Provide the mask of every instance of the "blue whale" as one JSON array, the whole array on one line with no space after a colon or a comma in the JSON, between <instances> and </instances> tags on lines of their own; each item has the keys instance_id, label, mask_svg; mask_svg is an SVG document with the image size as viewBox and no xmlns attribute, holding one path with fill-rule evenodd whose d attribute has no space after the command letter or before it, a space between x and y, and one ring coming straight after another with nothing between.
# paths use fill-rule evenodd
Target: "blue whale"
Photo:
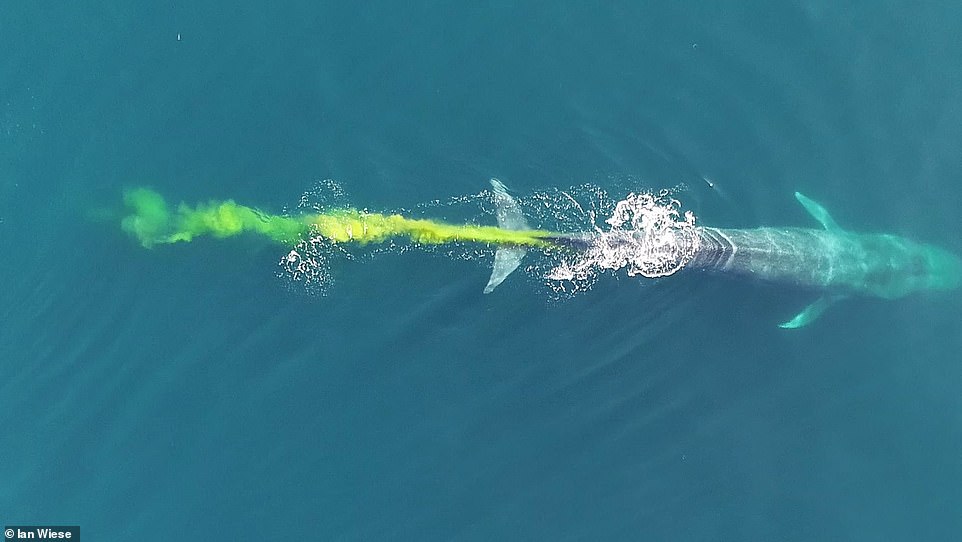
<instances>
[{"instance_id":1,"label":"blue whale","mask_svg":"<svg viewBox=\"0 0 962 542\"><path fill-rule=\"evenodd\" d=\"M821 228L767 227L736 229L697 226L675 241L685 259L675 262L677 271L717 274L787 286L812 292L816 299L793 318L781 324L782 328L799 328L811 323L836 301L855 296L895 299L917 292L955 289L962 283L962 259L944 249L891 234L859 233L842 230L823 206L796 191L795 197L819 224ZM500 225L514 229L527 229L518 207L497 180L492 180ZM496 253L494 272L485 292L491 292L520 262L524 248L504 247ZM557 234L546 239L559 246L584 251L602 240L610 245L611 239L602 233ZM628 236L626 243L636 241Z\"/></svg>"}]
</instances>

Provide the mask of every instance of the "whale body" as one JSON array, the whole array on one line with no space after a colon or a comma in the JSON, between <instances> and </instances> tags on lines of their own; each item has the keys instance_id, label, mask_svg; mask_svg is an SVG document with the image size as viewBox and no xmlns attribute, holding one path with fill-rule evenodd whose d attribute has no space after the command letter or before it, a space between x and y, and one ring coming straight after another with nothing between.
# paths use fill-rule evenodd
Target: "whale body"
<instances>
[{"instance_id":1,"label":"whale body","mask_svg":"<svg viewBox=\"0 0 962 542\"><path fill-rule=\"evenodd\" d=\"M833 303L851 296L897 299L916 292L957 288L962 280L962 260L950 252L935 246L916 242L897 235L849 232L840 228L823 206L796 191L795 197L820 224L822 228L770 227L735 229L698 226L688 236L679 236L675 243L683 245L677 254L685 254L686 261L677 261L680 271L710 273L777 284L813 292L818 296L815 301L790 320L779 325L784 328L798 328L813 322ZM555 244L574 250L587 250L605 234L584 233L555 235L545 239ZM484 292L489 292L519 264L524 250L513 247L507 257L501 257L513 267L499 269L497 255L492 280ZM516 215L520 212L515 203L510 223L514 227L525 222ZM499 182L495 187L496 199L509 198ZM613 240L606 236L604 242L610 244Z\"/></svg>"},{"instance_id":2,"label":"whale body","mask_svg":"<svg viewBox=\"0 0 962 542\"><path fill-rule=\"evenodd\" d=\"M708 272L784 285L811 291L820 295L817 299L792 319L780 325L784 328L797 328L811 323L836 301L853 296L897 299L916 292L957 289L962 279L962 261L952 253L932 245L919 243L897 235L848 232L838 228L821 206L797 192L796 197L809 209L819 209L812 215L822 219L823 229L766 227L750 229L697 228L699 246L685 270Z\"/></svg>"}]
</instances>

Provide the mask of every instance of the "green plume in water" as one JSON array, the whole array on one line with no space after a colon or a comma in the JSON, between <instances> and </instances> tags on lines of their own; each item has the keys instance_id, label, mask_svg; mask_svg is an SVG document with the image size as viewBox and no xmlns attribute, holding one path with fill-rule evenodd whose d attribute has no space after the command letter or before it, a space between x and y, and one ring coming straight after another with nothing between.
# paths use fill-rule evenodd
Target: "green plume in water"
<instances>
[{"instance_id":1,"label":"green plume in water","mask_svg":"<svg viewBox=\"0 0 962 542\"><path fill-rule=\"evenodd\" d=\"M166 203L161 195L149 189L142 188L125 191L124 202L134 213L123 218L121 223L123 230L137 238L145 247L149 247L158 242L169 228L170 218Z\"/></svg>"},{"instance_id":2,"label":"green plume in water","mask_svg":"<svg viewBox=\"0 0 962 542\"><path fill-rule=\"evenodd\" d=\"M137 188L125 192L124 200L131 213L122 220L122 229L138 239L147 248L160 244L191 241L196 237L208 235L219 238L231 237L245 232L258 234L277 242L291 244L310 235L319 236L333 242L349 242L363 244L384 242L393 238L404 237L421 244L439 244L455 242L474 242L495 245L546 246L550 232L533 230L517 231L492 226L454 225L423 219L412 219L396 214L389 215L363 212L351 209L335 210L324 213L291 217L268 214L229 200L192 206L182 203L172 213L161 194L147 188Z\"/></svg>"}]
</instances>

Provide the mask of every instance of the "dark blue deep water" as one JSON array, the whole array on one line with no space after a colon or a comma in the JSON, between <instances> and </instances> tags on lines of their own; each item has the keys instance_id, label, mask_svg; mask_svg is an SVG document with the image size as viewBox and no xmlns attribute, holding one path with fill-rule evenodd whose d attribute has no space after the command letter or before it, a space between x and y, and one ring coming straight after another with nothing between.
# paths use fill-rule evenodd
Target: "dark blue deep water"
<instances>
[{"instance_id":1,"label":"dark blue deep water","mask_svg":"<svg viewBox=\"0 0 962 542\"><path fill-rule=\"evenodd\" d=\"M651 281L612 274L572 300L554 301L538 280L517 274L491 295L482 295L490 264L415 251L331 264L336 281L326 297L307 296L276 275L285 248L250 237L142 249L103 210L118 204L123 187L149 183L176 201L230 198L276 211L291 207L320 179L337 179L354 205L390 210L482 191L489 177L500 177L519 195L592 182L614 193L686 185L680 196L705 225L815 225L791 195L798 189L826 205L847 229L897 233L962 253L962 8L947 3L865 2L490 3L478 8L443 2L391 3L310 2L214 4L181 1L129 3L0 3L0 523L80 525L85 540L947 540L962 537L962 294L958 291L893 300L853 299L833 307L812 326L791 332L775 327L812 300L807 294L757 284L690 276Z\"/></svg>"}]
</instances>

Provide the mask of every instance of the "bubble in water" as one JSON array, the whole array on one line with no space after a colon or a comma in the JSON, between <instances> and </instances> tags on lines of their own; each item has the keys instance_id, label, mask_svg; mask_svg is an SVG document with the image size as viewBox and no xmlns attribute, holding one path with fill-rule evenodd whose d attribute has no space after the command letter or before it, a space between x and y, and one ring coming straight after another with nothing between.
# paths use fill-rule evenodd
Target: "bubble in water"
<instances>
[{"instance_id":1,"label":"bubble in water","mask_svg":"<svg viewBox=\"0 0 962 542\"><path fill-rule=\"evenodd\" d=\"M320 236L312 235L297 243L278 263L280 269L277 273L278 277L287 281L287 288L311 295L322 296L326 294L334 282L331 270L331 261L337 257L351 259L351 255L342 247L334 244ZM313 187L302 194L294 210L284 212L287 217L311 212L322 213L327 211L349 207L345 193L340 184L332 179L317 180Z\"/></svg>"},{"instance_id":2,"label":"bubble in water","mask_svg":"<svg viewBox=\"0 0 962 542\"><path fill-rule=\"evenodd\" d=\"M309 211L322 212L349 207L346 194L340 183L333 179L324 179L315 181L313 186L302 194L292 214L302 214Z\"/></svg>"}]
</instances>

